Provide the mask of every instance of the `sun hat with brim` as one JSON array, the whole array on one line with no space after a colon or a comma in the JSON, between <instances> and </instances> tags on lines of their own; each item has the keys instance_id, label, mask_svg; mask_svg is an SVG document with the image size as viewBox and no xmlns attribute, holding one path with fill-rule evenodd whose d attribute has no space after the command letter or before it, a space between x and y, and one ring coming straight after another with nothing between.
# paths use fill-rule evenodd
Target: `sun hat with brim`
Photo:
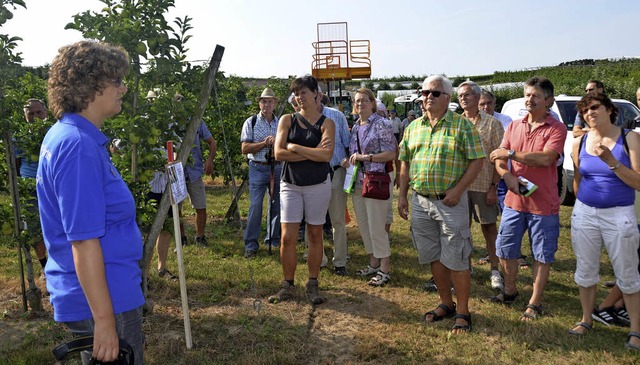
<instances>
[{"instance_id":1,"label":"sun hat with brim","mask_svg":"<svg viewBox=\"0 0 640 365\"><path fill-rule=\"evenodd\" d=\"M270 88L266 87L268 88L265 88L260 96L255 99L258 101L260 101L260 99L266 99L271 98L276 100L277 102L278 100L278 99L275 95L274 91Z\"/></svg>"},{"instance_id":2,"label":"sun hat with brim","mask_svg":"<svg viewBox=\"0 0 640 365\"><path fill-rule=\"evenodd\" d=\"M157 98L157 94L152 90L149 90L146 97L144 98L149 99Z\"/></svg>"}]
</instances>

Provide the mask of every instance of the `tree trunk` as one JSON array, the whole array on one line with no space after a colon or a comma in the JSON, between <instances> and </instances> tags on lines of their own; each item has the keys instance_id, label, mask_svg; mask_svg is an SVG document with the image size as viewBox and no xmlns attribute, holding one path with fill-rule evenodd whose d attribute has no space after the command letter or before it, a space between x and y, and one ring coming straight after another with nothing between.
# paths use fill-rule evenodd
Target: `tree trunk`
<instances>
[{"instance_id":1,"label":"tree trunk","mask_svg":"<svg viewBox=\"0 0 640 365\"><path fill-rule=\"evenodd\" d=\"M3 137L6 148L6 153L7 165L9 169L9 186L11 198L13 206L14 220L13 229L14 227L13 237L18 251L21 286L23 307L23 311L27 312L27 296L24 278L24 269L22 259L22 245L20 235L22 225L21 218L21 209L19 191L18 191L16 162L11 132L9 131L3 131ZM30 273L29 280L29 284L30 290L34 288L39 291L33 280L33 269L29 254L27 262L27 272ZM33 310L42 310L41 304L35 306L31 305Z\"/></svg>"},{"instance_id":2,"label":"tree trunk","mask_svg":"<svg viewBox=\"0 0 640 365\"><path fill-rule=\"evenodd\" d=\"M224 47L217 45L211 59L205 75L205 79L199 95L194 116L189 123L178 154L178 161L185 165L194 144L194 140L210 97L211 91L224 51ZM170 205L170 189L166 189L158 205L158 209L145 243L143 258L141 263L143 276L143 290L146 298L148 293L148 277L150 262L153 255L156 240L160 232L166 218ZM179 231L174 234L180 234Z\"/></svg>"},{"instance_id":3,"label":"tree trunk","mask_svg":"<svg viewBox=\"0 0 640 365\"><path fill-rule=\"evenodd\" d=\"M243 194L246 187L248 183L248 176L242 182L240 186L234 194L234 198L231 203L225 215L225 220L228 222L236 221L240 221L240 217L237 203Z\"/></svg>"}]
</instances>

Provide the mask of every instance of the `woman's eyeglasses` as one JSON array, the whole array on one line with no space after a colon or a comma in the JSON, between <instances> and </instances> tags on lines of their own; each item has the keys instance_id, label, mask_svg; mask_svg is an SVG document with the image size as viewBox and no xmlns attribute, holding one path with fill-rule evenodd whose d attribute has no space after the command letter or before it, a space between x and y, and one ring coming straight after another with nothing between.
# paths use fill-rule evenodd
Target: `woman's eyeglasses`
<instances>
[{"instance_id":1,"label":"woman's eyeglasses","mask_svg":"<svg viewBox=\"0 0 640 365\"><path fill-rule=\"evenodd\" d=\"M598 110L602 105L603 104L595 104L585 109L583 109L582 114L584 114L589 111L589 110L594 111Z\"/></svg>"},{"instance_id":2,"label":"woman's eyeglasses","mask_svg":"<svg viewBox=\"0 0 640 365\"><path fill-rule=\"evenodd\" d=\"M422 90L421 92L422 96L427 97L431 94L435 98L437 98L441 96L441 94L450 95L447 93L442 91L432 90Z\"/></svg>"}]
</instances>

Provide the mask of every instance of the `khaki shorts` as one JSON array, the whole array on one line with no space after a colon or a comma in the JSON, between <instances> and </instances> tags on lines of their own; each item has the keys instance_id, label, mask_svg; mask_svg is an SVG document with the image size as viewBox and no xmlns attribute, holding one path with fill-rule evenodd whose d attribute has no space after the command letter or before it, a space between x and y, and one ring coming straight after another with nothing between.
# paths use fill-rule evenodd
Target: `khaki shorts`
<instances>
[{"instance_id":1,"label":"khaki shorts","mask_svg":"<svg viewBox=\"0 0 640 365\"><path fill-rule=\"evenodd\" d=\"M411 231L413 243L417 251L420 264L429 264L435 261L439 261L450 270L460 271L469 269L469 257L472 251L468 215L468 200L466 193L462 195L459 203L453 207L444 206L442 200L426 198L414 192L411 204Z\"/></svg>"},{"instance_id":2,"label":"khaki shorts","mask_svg":"<svg viewBox=\"0 0 640 365\"><path fill-rule=\"evenodd\" d=\"M330 200L332 184L328 174L327 179L323 182L319 184L307 186L299 186L282 181L280 187L280 217L281 223L301 223L303 216L308 225L323 225L326 220L326 216Z\"/></svg>"},{"instance_id":3,"label":"khaki shorts","mask_svg":"<svg viewBox=\"0 0 640 365\"><path fill-rule=\"evenodd\" d=\"M198 178L198 179L194 181L190 181L186 183L187 189L188 194L192 205L194 209L206 209L206 205L207 205L205 189L204 184L202 178Z\"/></svg>"},{"instance_id":4,"label":"khaki shorts","mask_svg":"<svg viewBox=\"0 0 640 365\"><path fill-rule=\"evenodd\" d=\"M493 224L497 222L497 218L499 213L498 202L492 206L487 205L486 202L487 193L480 192L468 191L469 203L469 215L470 219L473 218L475 222L482 224Z\"/></svg>"}]
</instances>

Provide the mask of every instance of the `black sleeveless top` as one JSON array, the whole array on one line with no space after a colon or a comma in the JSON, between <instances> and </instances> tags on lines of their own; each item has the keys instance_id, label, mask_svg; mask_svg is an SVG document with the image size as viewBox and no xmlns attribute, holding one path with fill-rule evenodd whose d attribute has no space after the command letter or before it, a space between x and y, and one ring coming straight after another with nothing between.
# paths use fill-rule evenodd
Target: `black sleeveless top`
<instances>
[{"instance_id":1,"label":"black sleeveless top","mask_svg":"<svg viewBox=\"0 0 640 365\"><path fill-rule=\"evenodd\" d=\"M308 160L293 162L285 161L282 171L281 179L285 182L299 186L307 186L319 184L326 180L330 170L328 162L319 162ZM302 146L314 148L320 144L322 136L321 127L326 118L323 114L315 124L310 126L315 130L301 127L297 119L305 120L299 113L292 114L291 126L287 138L287 142L298 144Z\"/></svg>"}]
</instances>

